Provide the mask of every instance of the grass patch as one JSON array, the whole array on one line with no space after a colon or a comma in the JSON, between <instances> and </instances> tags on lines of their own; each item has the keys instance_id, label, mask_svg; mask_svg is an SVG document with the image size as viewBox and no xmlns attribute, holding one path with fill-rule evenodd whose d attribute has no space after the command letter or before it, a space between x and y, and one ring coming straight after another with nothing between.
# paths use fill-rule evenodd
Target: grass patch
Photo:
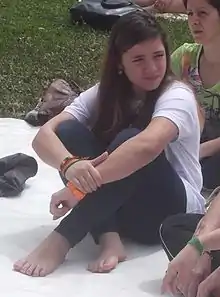
<instances>
[{"instance_id":1,"label":"grass patch","mask_svg":"<svg viewBox=\"0 0 220 297\"><path fill-rule=\"evenodd\" d=\"M62 78L70 82L74 79L78 84L84 88L93 84L98 78L103 51L108 34L103 32L94 31L89 26L74 26L70 23L69 14L69 9L74 1L66 0L56 0L52 1L46 0L10 0L0 0L0 82L0 117L7 116L20 117L35 106L38 97L43 87L47 84L54 78ZM171 50L190 39L186 24L180 21L174 22L161 19L162 24L168 34Z\"/></svg>"}]
</instances>

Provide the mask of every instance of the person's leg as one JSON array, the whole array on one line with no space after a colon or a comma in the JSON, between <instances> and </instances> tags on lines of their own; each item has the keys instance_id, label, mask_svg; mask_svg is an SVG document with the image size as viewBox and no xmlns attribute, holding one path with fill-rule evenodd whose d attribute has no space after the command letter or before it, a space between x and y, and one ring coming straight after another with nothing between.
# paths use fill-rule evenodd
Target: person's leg
<instances>
[{"instance_id":1,"label":"person's leg","mask_svg":"<svg viewBox=\"0 0 220 297\"><path fill-rule=\"evenodd\" d=\"M36 276L44 276L46 272L47 267L50 267L50 270L53 270L53 265L54 261L60 264L62 263L64 259L66 254L70 248L69 242L63 239L63 237L56 233L52 233L43 243L26 258L18 261L14 265L14 269L25 274ZM89 157L93 158L101 154L104 150L104 148L95 137L93 133L80 123L76 120L69 120L62 123L57 127L56 134L67 149L71 154L82 157ZM53 195L69 195L68 191L62 189ZM51 248L50 242L52 242L59 248L55 249ZM65 185L66 180L61 176L61 177ZM48 252L49 254L50 252L51 258L47 257ZM51 262L50 259L54 259Z\"/></svg>"},{"instance_id":2,"label":"person's leg","mask_svg":"<svg viewBox=\"0 0 220 297\"><path fill-rule=\"evenodd\" d=\"M178 215L171 216L166 219L165 220L162 224L160 228L160 236L163 248L166 253L168 258L170 261L184 248L187 243L192 237L200 220L202 219L203 215L197 214L176 214Z\"/></svg>"},{"instance_id":3,"label":"person's leg","mask_svg":"<svg viewBox=\"0 0 220 297\"><path fill-rule=\"evenodd\" d=\"M62 123L58 126L56 130L56 134L57 136L71 154L82 157L89 157L94 158L102 153L105 148L103 146L97 139L93 133L77 120L67 120Z\"/></svg>"},{"instance_id":4,"label":"person's leg","mask_svg":"<svg viewBox=\"0 0 220 297\"><path fill-rule=\"evenodd\" d=\"M145 244L158 244L160 241L160 237L159 230L162 223L167 217L181 213L186 213L187 201L185 188L183 182L167 160L164 153L158 157L156 162L152 162L149 166L149 175L146 175L146 179L136 192L135 196L131 199L121 208L120 217L120 224L122 232L127 236L132 238L136 241ZM132 221L129 219L132 217Z\"/></svg>"},{"instance_id":5,"label":"person's leg","mask_svg":"<svg viewBox=\"0 0 220 297\"><path fill-rule=\"evenodd\" d=\"M117 216L111 217L109 221L99 225L100 226L91 232L96 242L97 242L100 237L101 249L101 253L97 260L93 262L89 265L89 269L93 272L106 272L115 268L119 261L123 261L125 258L125 252L122 245L120 243L120 238L117 233L112 233L115 229L123 237L129 238L137 242L144 244L157 244L160 240L159 233L159 229L162 222L166 217L178 213L184 213L186 209L186 195L184 185L163 154L158 159L148 166L149 174L144 177L146 178L133 195L132 198L125 202L121 208L117 212ZM158 172L164 172L160 176ZM103 239L106 244L102 244ZM111 241L107 240L111 237Z\"/></svg>"},{"instance_id":6,"label":"person's leg","mask_svg":"<svg viewBox=\"0 0 220 297\"><path fill-rule=\"evenodd\" d=\"M163 157L159 157L152 163L126 178L115 182L104 185L95 192L89 194L82 200L77 205L68 216L65 217L53 233L56 234L60 238L69 243L69 246L74 246L85 237L86 234L90 232L95 228L108 220L132 197L137 194L137 190L147 181L151 184L155 184L156 187L159 187L165 176L169 176L169 172L164 171L164 167L153 165L164 160L162 163L170 164L165 158L163 155ZM113 150L118 146L129 138L135 136L139 131L135 129L128 129L119 134L116 138L115 143L115 147L113 144ZM183 186L182 191L182 200L180 204L177 198L173 202L176 207L176 212L185 212L186 205L185 196L185 190ZM44 274L47 274L51 272L60 264L60 260L54 257L53 267L49 266L43 262ZM59 249L59 244L54 245L53 241L49 240L51 249ZM163 197L164 191L163 187L161 187L161 196L164 200L168 197ZM55 255L48 253L48 259ZM171 193L175 193L175 186L172 188ZM42 262L39 258L35 257L35 261ZM152 166L156 166L158 170L152 170ZM169 183L169 188L173 183L172 178ZM170 215L169 211L166 215Z\"/></svg>"},{"instance_id":7,"label":"person's leg","mask_svg":"<svg viewBox=\"0 0 220 297\"><path fill-rule=\"evenodd\" d=\"M113 196L111 193L112 183L103 186L102 188L88 195L77 205L75 207L69 215L61 221L60 225L29 255L25 258L16 262L14 265L15 270L25 274L37 276L44 276L52 271L64 261L66 254L70 248L76 245L96 224L96 220L103 222L107 219L102 209L103 208L109 210L110 214L113 214L117 208L118 203L112 207L112 199L117 191L113 191ZM92 152L75 150L73 146L77 143L78 144L77 148L88 149L87 144L83 144L81 142L89 139L93 141L95 137L90 133L86 139L84 134L89 132L84 126L77 122L68 121L60 125L57 131L59 137L71 153L82 156L92 156ZM127 129L116 137L112 150L114 149L127 139L138 134L140 130L134 129ZM127 199L130 194L128 189L122 199L118 198L119 206L123 203L123 199ZM119 181L119 193L125 188ZM101 147L100 155L103 151ZM76 226L72 227L72 222ZM97 151L100 147L98 144ZM133 182L131 187L134 187ZM75 227L78 226L75 232ZM105 192L107 192L107 198L106 196Z\"/></svg>"},{"instance_id":8,"label":"person's leg","mask_svg":"<svg viewBox=\"0 0 220 297\"><path fill-rule=\"evenodd\" d=\"M99 238L102 243L103 237L108 244L108 236L114 244L108 245L109 244L102 245L101 255L99 257L96 261L89 265L89 269L94 272L109 271L113 269L118 264L118 253L120 256L119 261L123 261L125 258L125 253L119 241L117 233L113 233L114 231L125 237L127 237L141 243L148 244L158 243L160 241L159 236L159 229L161 224L166 217L178 213L184 213L186 210L186 197L185 188L181 180L165 157L165 154L161 154L156 160L147 166L142 184L137 189L130 199L127 200L117 212L117 215L112 217L91 231L96 243Z\"/></svg>"},{"instance_id":9,"label":"person's leg","mask_svg":"<svg viewBox=\"0 0 220 297\"><path fill-rule=\"evenodd\" d=\"M212 156L207 158L204 158L201 162L203 177L203 183L205 188L210 189L214 189L220 185L220 169L219 171L220 165L220 152Z\"/></svg>"}]
</instances>

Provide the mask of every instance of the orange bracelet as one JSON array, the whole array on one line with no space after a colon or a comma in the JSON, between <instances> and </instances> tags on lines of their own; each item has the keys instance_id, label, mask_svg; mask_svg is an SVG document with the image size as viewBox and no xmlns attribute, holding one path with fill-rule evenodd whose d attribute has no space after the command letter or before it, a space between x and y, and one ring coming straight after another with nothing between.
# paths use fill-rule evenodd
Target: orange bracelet
<instances>
[{"instance_id":1,"label":"orange bracelet","mask_svg":"<svg viewBox=\"0 0 220 297\"><path fill-rule=\"evenodd\" d=\"M67 167L73 162L79 159L79 157L73 156L69 157L71 156L67 157L62 161L62 162L60 166L60 172L63 174Z\"/></svg>"},{"instance_id":2,"label":"orange bracelet","mask_svg":"<svg viewBox=\"0 0 220 297\"><path fill-rule=\"evenodd\" d=\"M82 192L78 189L75 187L73 183L69 181L67 184L67 186L72 193L76 198L76 199L80 201L81 200L85 197L86 194Z\"/></svg>"}]
</instances>

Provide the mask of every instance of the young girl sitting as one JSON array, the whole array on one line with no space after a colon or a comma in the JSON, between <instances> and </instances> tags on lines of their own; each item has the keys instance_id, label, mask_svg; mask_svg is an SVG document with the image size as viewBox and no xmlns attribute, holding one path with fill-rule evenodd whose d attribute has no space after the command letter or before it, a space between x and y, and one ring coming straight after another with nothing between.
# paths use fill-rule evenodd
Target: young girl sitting
<instances>
[{"instance_id":1,"label":"young girl sitting","mask_svg":"<svg viewBox=\"0 0 220 297\"><path fill-rule=\"evenodd\" d=\"M150 244L159 243L159 227L165 218L173 214L189 212L205 213L204 199L200 193L202 188L202 177L199 159L199 153L201 125L199 121L200 113L193 91L185 84L176 80L171 73L168 46L163 32L154 17L145 12L135 12L122 17L115 25L110 36L100 83L84 92L60 114L47 123L41 128L33 142L33 147L42 160L60 171L66 187L51 198L51 213L57 217L63 216L68 210L73 209L61 222L58 226L30 255L14 264L14 270L33 276L44 276L52 272L63 262L68 251L79 243L88 233L92 234L96 243L100 244L101 254L97 261L89 265L91 272L108 272L115 268L119 262L125 260L126 255L121 238L128 238L141 243ZM58 208L60 203L64 208Z\"/></svg>"}]
</instances>

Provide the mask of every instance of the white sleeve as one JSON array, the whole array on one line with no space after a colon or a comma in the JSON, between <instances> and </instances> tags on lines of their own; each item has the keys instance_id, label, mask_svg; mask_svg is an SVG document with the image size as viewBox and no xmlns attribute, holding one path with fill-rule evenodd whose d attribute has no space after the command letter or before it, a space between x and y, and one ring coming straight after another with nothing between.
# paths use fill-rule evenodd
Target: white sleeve
<instances>
[{"instance_id":1,"label":"white sleeve","mask_svg":"<svg viewBox=\"0 0 220 297\"><path fill-rule=\"evenodd\" d=\"M153 118L158 117L163 117L168 119L176 125L178 129L178 138L180 139L190 136L192 129L196 124L199 128L199 122L197 113L197 109L195 96L193 92L189 87L182 83L176 83L172 86L162 94L162 95L158 100L155 107Z\"/></svg>"},{"instance_id":2,"label":"white sleeve","mask_svg":"<svg viewBox=\"0 0 220 297\"><path fill-rule=\"evenodd\" d=\"M96 84L96 85L83 92L76 98L74 100L71 104L64 109L64 111L69 113L74 116L77 120L83 124L91 126L94 122L97 116L98 108L98 90L99 84Z\"/></svg>"}]
</instances>

